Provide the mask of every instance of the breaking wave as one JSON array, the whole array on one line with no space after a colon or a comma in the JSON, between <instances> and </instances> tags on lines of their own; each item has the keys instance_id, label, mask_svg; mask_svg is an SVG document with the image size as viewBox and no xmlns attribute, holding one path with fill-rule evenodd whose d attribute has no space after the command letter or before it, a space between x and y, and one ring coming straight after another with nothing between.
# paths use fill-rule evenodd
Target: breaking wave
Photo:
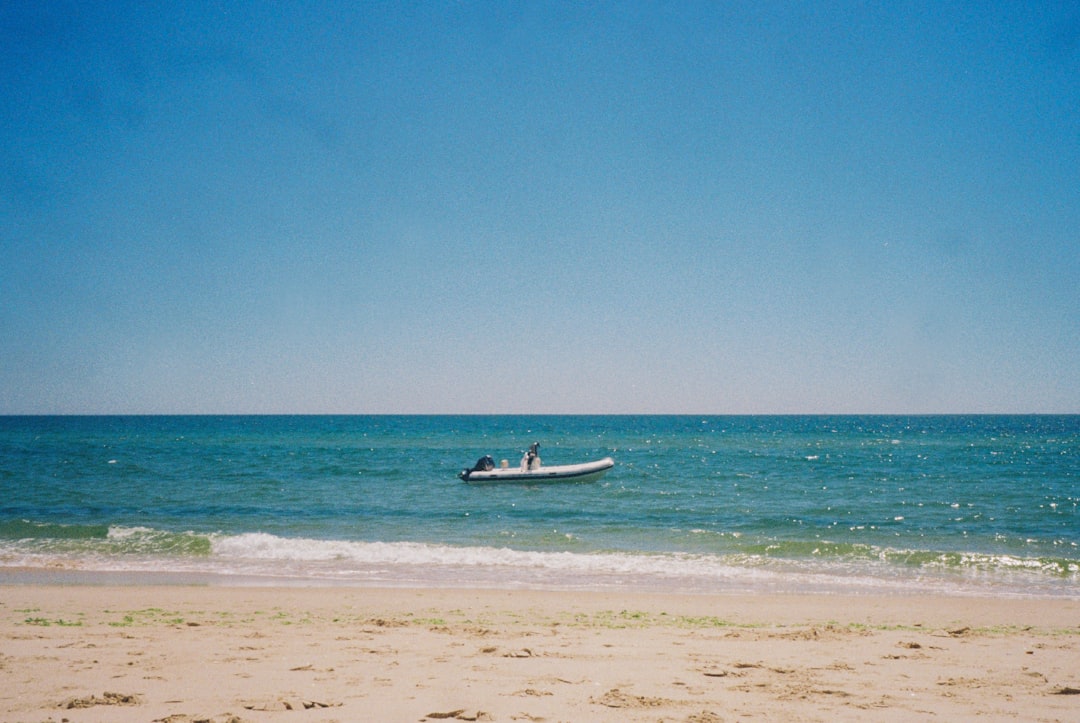
<instances>
[{"instance_id":1,"label":"breaking wave","mask_svg":"<svg viewBox=\"0 0 1080 723\"><path fill-rule=\"evenodd\" d=\"M1077 596L1080 566L1073 558L897 549L854 544L804 543L749 544L725 554L605 551L587 552L525 550L491 546L458 546L417 542L389 542L285 537L261 532L234 534L165 531L144 527L52 524L22 521L0 525L0 575L4 568L34 568L123 572L194 573L239 579L287 580L297 584L353 584L560 588L627 588L681 592L838 591L895 594L921 592Z\"/></svg>"}]
</instances>

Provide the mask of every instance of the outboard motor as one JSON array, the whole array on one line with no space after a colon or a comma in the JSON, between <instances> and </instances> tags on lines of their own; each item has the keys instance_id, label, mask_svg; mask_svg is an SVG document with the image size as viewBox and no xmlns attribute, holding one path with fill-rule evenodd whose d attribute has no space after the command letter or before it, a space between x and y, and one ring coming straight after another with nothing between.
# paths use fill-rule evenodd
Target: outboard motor
<instances>
[{"instance_id":1,"label":"outboard motor","mask_svg":"<svg viewBox=\"0 0 1080 723\"><path fill-rule=\"evenodd\" d=\"M464 469L458 475L461 480L468 480L470 474L475 471L491 471L496 467L493 459L490 455L482 456L472 468Z\"/></svg>"}]
</instances>

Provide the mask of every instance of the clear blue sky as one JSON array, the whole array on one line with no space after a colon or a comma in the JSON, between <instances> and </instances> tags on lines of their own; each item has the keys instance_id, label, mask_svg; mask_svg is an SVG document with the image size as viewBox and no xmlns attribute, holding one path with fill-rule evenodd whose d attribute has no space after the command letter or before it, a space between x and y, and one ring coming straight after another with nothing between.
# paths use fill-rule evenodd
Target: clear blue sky
<instances>
[{"instance_id":1,"label":"clear blue sky","mask_svg":"<svg viewBox=\"0 0 1080 723\"><path fill-rule=\"evenodd\" d=\"M791 413L1080 412L1080 7L1075 2L415 3L51 2L8 0L0 6L0 413L485 413Z\"/></svg>"}]
</instances>

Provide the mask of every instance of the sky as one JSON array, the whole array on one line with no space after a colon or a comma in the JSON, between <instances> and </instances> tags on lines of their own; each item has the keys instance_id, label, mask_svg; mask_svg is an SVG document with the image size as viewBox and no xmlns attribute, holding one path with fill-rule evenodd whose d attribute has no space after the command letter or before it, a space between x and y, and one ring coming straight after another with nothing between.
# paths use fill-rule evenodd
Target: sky
<instances>
[{"instance_id":1,"label":"sky","mask_svg":"<svg viewBox=\"0 0 1080 723\"><path fill-rule=\"evenodd\" d=\"M1080 7L1074 2L354 2L6 2L0 12L0 414L167 413L688 413L1080 413Z\"/></svg>"}]
</instances>

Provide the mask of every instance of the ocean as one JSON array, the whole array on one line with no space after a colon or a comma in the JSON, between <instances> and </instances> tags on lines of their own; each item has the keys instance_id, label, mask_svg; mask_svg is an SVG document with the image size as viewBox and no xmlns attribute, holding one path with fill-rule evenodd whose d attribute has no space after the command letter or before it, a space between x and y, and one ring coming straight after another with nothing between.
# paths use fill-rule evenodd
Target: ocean
<instances>
[{"instance_id":1,"label":"ocean","mask_svg":"<svg viewBox=\"0 0 1080 723\"><path fill-rule=\"evenodd\" d=\"M0 584L33 581L198 583L229 585L342 585L624 590L691 593L798 592L899 595L926 594L1080 598L1080 415L972 416L0 416ZM532 442L539 442L544 465L567 464L611 456L617 464L601 481L589 483L469 485L456 475L486 453L515 465Z\"/></svg>"}]
</instances>

